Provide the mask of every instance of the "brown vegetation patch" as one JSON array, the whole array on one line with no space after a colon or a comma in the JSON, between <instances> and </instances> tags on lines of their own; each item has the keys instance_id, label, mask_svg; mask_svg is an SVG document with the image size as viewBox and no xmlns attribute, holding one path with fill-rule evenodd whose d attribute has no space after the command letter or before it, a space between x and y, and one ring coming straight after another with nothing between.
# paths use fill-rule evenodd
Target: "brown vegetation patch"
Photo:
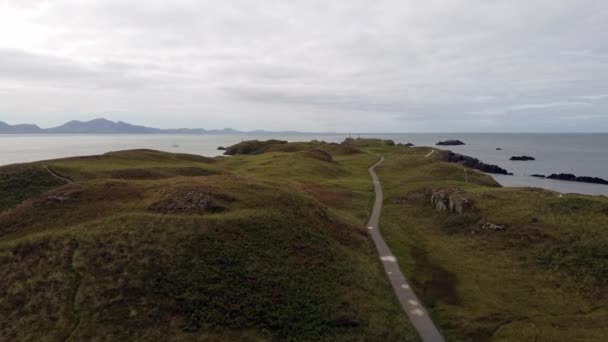
<instances>
[{"instance_id":1,"label":"brown vegetation patch","mask_svg":"<svg viewBox=\"0 0 608 342\"><path fill-rule=\"evenodd\" d=\"M421 205L426 204L429 198L432 194L432 190L429 188L423 187L425 188L420 188L410 192L398 197L394 201L394 203L402 206L411 205Z\"/></svg>"},{"instance_id":2,"label":"brown vegetation patch","mask_svg":"<svg viewBox=\"0 0 608 342\"><path fill-rule=\"evenodd\" d=\"M219 194L208 186L186 186L173 189L164 194L163 198L149 206L150 211L162 213L183 213L208 212L213 213L225 211L228 208L219 201L232 201L235 199L230 196Z\"/></svg>"},{"instance_id":3,"label":"brown vegetation patch","mask_svg":"<svg viewBox=\"0 0 608 342\"><path fill-rule=\"evenodd\" d=\"M311 150L304 152L304 154L310 157L327 162L333 162L334 160L331 154L324 150L315 148Z\"/></svg>"},{"instance_id":4,"label":"brown vegetation patch","mask_svg":"<svg viewBox=\"0 0 608 342\"><path fill-rule=\"evenodd\" d=\"M302 189L307 193L312 196L320 202L331 207L342 207L352 199L352 193L348 192L331 190L321 185L317 184L308 184Z\"/></svg>"},{"instance_id":5,"label":"brown vegetation patch","mask_svg":"<svg viewBox=\"0 0 608 342\"><path fill-rule=\"evenodd\" d=\"M0 213L0 236L23 230L31 230L50 229L49 221L56 228L63 228L107 215L111 213L116 213L126 202L142 200L144 190L128 183L115 181L107 181L92 184L87 182L71 183L27 200L11 210Z\"/></svg>"},{"instance_id":6,"label":"brown vegetation patch","mask_svg":"<svg viewBox=\"0 0 608 342\"><path fill-rule=\"evenodd\" d=\"M111 172L110 177L115 179L134 180L154 180L170 178L179 176L190 177L206 176L216 174L216 172L207 169L195 167L182 167L178 168L145 168L147 169L134 168L115 170Z\"/></svg>"},{"instance_id":7,"label":"brown vegetation patch","mask_svg":"<svg viewBox=\"0 0 608 342\"><path fill-rule=\"evenodd\" d=\"M326 228L328 233L336 240L342 245L346 246L355 250L358 250L367 236L367 233L361 229L356 229L358 228L336 221L332 221L334 222L330 222Z\"/></svg>"},{"instance_id":8,"label":"brown vegetation patch","mask_svg":"<svg viewBox=\"0 0 608 342\"><path fill-rule=\"evenodd\" d=\"M159 179L168 178L166 176L152 169L140 169L136 168L134 169L129 169L115 170L111 172L110 177L115 179L134 180L155 180Z\"/></svg>"}]
</instances>

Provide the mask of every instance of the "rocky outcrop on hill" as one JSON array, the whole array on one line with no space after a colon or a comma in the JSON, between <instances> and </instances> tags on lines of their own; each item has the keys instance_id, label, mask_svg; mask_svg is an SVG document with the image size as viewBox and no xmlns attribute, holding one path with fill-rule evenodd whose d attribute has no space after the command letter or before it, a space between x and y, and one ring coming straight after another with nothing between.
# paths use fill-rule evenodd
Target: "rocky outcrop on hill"
<instances>
[{"instance_id":1,"label":"rocky outcrop on hill","mask_svg":"<svg viewBox=\"0 0 608 342\"><path fill-rule=\"evenodd\" d=\"M579 182L587 183L600 184L608 185L608 181L604 179L596 177L576 176L572 174L569 174L562 173L558 174L552 174L545 178L559 180Z\"/></svg>"},{"instance_id":2,"label":"rocky outcrop on hill","mask_svg":"<svg viewBox=\"0 0 608 342\"><path fill-rule=\"evenodd\" d=\"M224 153L224 155L229 155L244 154L248 155L264 153L267 149L273 145L282 144L287 144L287 141L277 140L272 139L270 140L262 141L254 140L244 141L240 143L228 147Z\"/></svg>"},{"instance_id":3,"label":"rocky outcrop on hill","mask_svg":"<svg viewBox=\"0 0 608 342\"><path fill-rule=\"evenodd\" d=\"M450 146L465 145L465 143L459 140L447 140L445 141L441 141L436 143L436 145L443 146Z\"/></svg>"},{"instance_id":4,"label":"rocky outcrop on hill","mask_svg":"<svg viewBox=\"0 0 608 342\"><path fill-rule=\"evenodd\" d=\"M463 155L448 151L447 153L443 153L443 159L448 162L461 164L461 165L488 173L508 175L512 175L508 171L496 165L486 164L475 158Z\"/></svg>"},{"instance_id":5,"label":"rocky outcrop on hill","mask_svg":"<svg viewBox=\"0 0 608 342\"><path fill-rule=\"evenodd\" d=\"M489 222L487 222L481 226L482 230L490 230L499 231L507 229L505 225L496 224Z\"/></svg>"},{"instance_id":6,"label":"rocky outcrop on hill","mask_svg":"<svg viewBox=\"0 0 608 342\"><path fill-rule=\"evenodd\" d=\"M513 156L509 159L512 161L534 161L535 159L534 157L526 156Z\"/></svg>"},{"instance_id":7,"label":"rocky outcrop on hill","mask_svg":"<svg viewBox=\"0 0 608 342\"><path fill-rule=\"evenodd\" d=\"M454 212L460 214L472 208L473 204L472 200L468 194L464 191L456 188L445 188L441 189L433 190L431 197L431 203L434 208L438 211L445 211Z\"/></svg>"},{"instance_id":8,"label":"rocky outcrop on hill","mask_svg":"<svg viewBox=\"0 0 608 342\"><path fill-rule=\"evenodd\" d=\"M217 201L219 199L229 202L235 200L232 197L221 194L214 193L209 189L191 187L193 188L184 187L175 189L164 194L162 198L148 207L148 210L166 214L185 213L208 212L220 212L228 209Z\"/></svg>"}]
</instances>

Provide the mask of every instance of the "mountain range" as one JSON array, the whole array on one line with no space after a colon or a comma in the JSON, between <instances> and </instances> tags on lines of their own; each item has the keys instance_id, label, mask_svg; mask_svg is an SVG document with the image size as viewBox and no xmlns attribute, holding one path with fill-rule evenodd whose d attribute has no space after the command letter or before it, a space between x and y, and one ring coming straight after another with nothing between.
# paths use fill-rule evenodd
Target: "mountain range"
<instances>
[{"instance_id":1,"label":"mountain range","mask_svg":"<svg viewBox=\"0 0 608 342\"><path fill-rule=\"evenodd\" d=\"M60 126L45 129L33 124L26 124L10 125L4 122L0 121L0 134L227 134L252 133L239 131L229 128L209 130L197 128L160 129L130 124L120 121L116 122L101 118L88 121L80 121L76 120L70 121ZM253 131L257 133L262 133L265 131Z\"/></svg>"}]
</instances>

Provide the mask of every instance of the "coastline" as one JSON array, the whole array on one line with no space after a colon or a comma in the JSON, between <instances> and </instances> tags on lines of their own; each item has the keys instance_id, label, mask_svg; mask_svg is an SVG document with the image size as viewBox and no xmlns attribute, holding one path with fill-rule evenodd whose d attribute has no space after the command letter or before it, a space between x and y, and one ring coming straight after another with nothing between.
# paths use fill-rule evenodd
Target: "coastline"
<instances>
[{"instance_id":1,"label":"coastline","mask_svg":"<svg viewBox=\"0 0 608 342\"><path fill-rule=\"evenodd\" d=\"M393 134L374 134L368 133L360 136L389 139L402 144L412 143L417 146L427 146L455 152L476 158L485 163L499 166L516 175L504 176L492 175L502 186L515 187L537 187L560 192L608 196L608 186L546 179L537 179L528 175L536 174L571 173L580 176L590 176L608 179L608 153L602 146L608 145L608 134L519 134L515 133L503 134L449 134L445 133L431 134L415 133ZM142 148L171 152L187 153L208 156L220 156L222 151L217 151L217 146L229 146L244 140L257 140L278 139L290 141L306 141L317 140L331 142L342 142L349 134L330 134L326 133L310 134L257 134L222 134L198 135L176 134L70 134L0 135L0 166L11 164L76 156L101 154L111 151ZM459 139L467 144L463 146L435 146L435 142L448 139ZM524 162L508 161L512 155L530 155L536 157L536 161ZM497 147L503 148L498 152Z\"/></svg>"}]
</instances>

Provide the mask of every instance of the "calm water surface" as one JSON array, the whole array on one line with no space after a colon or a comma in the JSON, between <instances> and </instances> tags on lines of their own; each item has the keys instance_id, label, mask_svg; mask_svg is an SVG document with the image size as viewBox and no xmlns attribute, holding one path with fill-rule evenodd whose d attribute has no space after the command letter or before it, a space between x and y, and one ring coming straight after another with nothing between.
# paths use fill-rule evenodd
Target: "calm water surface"
<instances>
[{"instance_id":1,"label":"calm water surface","mask_svg":"<svg viewBox=\"0 0 608 342\"><path fill-rule=\"evenodd\" d=\"M546 188L561 192L572 192L608 196L608 186L532 178L530 174L571 173L581 176L592 176L608 179L608 134L425 134L405 133L403 134L361 134L361 137L374 137L388 139L403 143L411 142L418 146L431 146L440 140L459 139L468 145L445 147L456 152L476 157L487 163L498 165L515 174L514 176L493 176L497 181L506 186L529 186ZM228 146L248 139L282 139L290 141L307 141L315 139L331 142L342 142L348 134L239 134L237 135L0 135L0 165L74 156L98 154L125 149L145 148L173 152L180 152L211 156L220 155L217 146ZM514 155L527 155L535 157L537 161L525 162L513 162L508 159ZM497 151L497 146L504 150Z\"/></svg>"}]
</instances>

